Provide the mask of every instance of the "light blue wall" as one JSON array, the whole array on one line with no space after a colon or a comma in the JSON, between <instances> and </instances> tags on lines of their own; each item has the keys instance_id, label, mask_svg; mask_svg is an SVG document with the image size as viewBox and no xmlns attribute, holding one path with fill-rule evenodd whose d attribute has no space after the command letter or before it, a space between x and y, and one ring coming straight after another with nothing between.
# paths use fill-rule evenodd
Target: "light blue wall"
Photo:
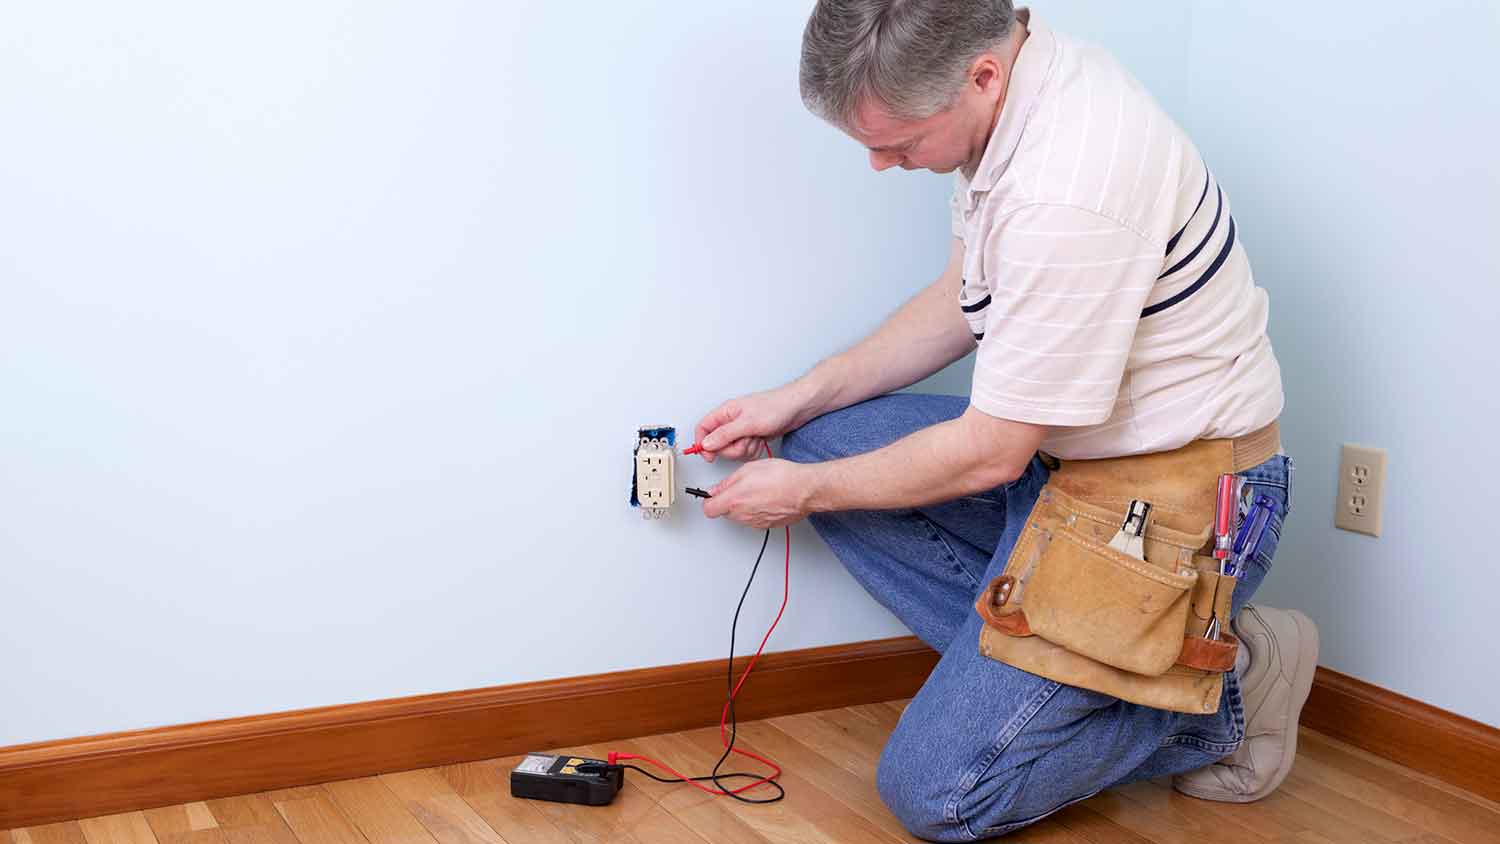
<instances>
[{"instance_id":1,"label":"light blue wall","mask_svg":"<svg viewBox=\"0 0 1500 844\"><path fill-rule=\"evenodd\" d=\"M1271 291L1273 343L1283 366L1288 403L1283 419L1285 444L1297 463L1292 520L1262 594L1267 603L1306 609L1323 630L1322 665L1492 724L1500 725L1500 659L1486 639L1496 611L1489 584L1496 556L1495 467L1500 464L1497 331L1500 327L1500 146L1500 3L1450 0L1422 4L1314 2L1293 7L1217 0L1194 4L1188 110L1178 113L1229 193L1259 284ZM1390 451L1383 537L1374 539L1333 529L1338 452L1342 441L1384 447Z\"/></svg>"},{"instance_id":2,"label":"light blue wall","mask_svg":"<svg viewBox=\"0 0 1500 844\"><path fill-rule=\"evenodd\" d=\"M643 523L624 503L633 427L652 421L687 426L719 399L780 382L854 339L939 270L946 246L946 179L869 172L857 146L802 112L794 82L804 3L268 3L248 12L154 0L124 7L89 1L0 8L0 667L0 744L716 657L759 536L679 510L668 523ZM1318 614L1331 666L1493 721L1459 685L1460 647L1445 664L1425 647L1478 628L1483 504L1436 490L1472 475L1441 446L1479 432L1493 399L1494 256L1495 163L1478 153L1496 124L1480 73L1460 77L1457 62L1493 65L1494 21L1474 3L1456 30L1429 16L1424 60L1386 66L1401 24L1393 11L1369 36L1268 53L1260 40L1342 32L1335 18L1254 16L1229 4L1160 3L1140 10L1074 0L1038 10L1051 24L1113 48L1197 137L1233 196L1262 282L1273 291L1273 334L1289 376L1288 441L1299 457L1299 512L1265 593ZM787 649L905 633L802 528L794 532L793 599L771 648ZM1343 438L1394 448L1386 538L1374 543L1331 531L1331 457ZM768 621L780 596L774 559L745 609L747 631ZM1400 97L1361 94L1346 83L1376 72ZM1433 608L1436 622L1381 610L1393 600ZM687 480L709 484L728 468L686 463ZM1436 539L1430 527L1457 510L1459 535ZM1412 589L1412 570L1446 572L1435 587ZM1361 359L1336 346L1360 335L1376 339ZM962 365L933 384L964 390ZM1356 306L1371 328L1333 313ZM670 326L665 337L642 332L648 319Z\"/></svg>"},{"instance_id":3,"label":"light blue wall","mask_svg":"<svg viewBox=\"0 0 1500 844\"><path fill-rule=\"evenodd\" d=\"M689 425L720 399L781 382L855 339L940 270L947 250L946 178L870 172L859 147L805 113L796 94L797 49L808 3L271 3L248 11L162 1L6 5L0 18L0 446L1 744L723 656L728 616L758 545L757 534L697 517L691 502L665 524L644 523L625 504L632 433L639 423ZM792 604L770 646L785 649L904 634L803 527L795 532ZM780 593L773 559L745 610L746 631L768 622ZM728 469L688 462L686 479L707 486ZM961 365L927 386L963 392L968 371ZM1105 32L1133 32L1132 17L1100 16Z\"/></svg>"},{"instance_id":4,"label":"light blue wall","mask_svg":"<svg viewBox=\"0 0 1500 844\"><path fill-rule=\"evenodd\" d=\"M858 147L804 112L795 87L803 5L744 2L599 4L275 2L243 8L174 2L7 4L0 12L0 596L0 744L721 657L731 612L761 537L727 523L707 523L690 500L668 524L646 523L627 504L634 429L644 422L690 426L717 401L787 379L855 338L941 270L947 247L946 179L871 173ZM804 529L795 536L792 604L771 645L780 650L905 633ZM746 632L768 623L781 590L772 560L744 614ZM691 461L686 480L708 486L726 469Z\"/></svg>"}]
</instances>

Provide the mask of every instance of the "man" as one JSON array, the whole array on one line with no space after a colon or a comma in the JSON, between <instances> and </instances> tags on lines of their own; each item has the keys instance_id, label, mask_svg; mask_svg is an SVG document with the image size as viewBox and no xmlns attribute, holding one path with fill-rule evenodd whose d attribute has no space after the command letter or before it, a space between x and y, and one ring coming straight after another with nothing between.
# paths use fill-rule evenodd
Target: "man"
<instances>
[{"instance_id":1,"label":"man","mask_svg":"<svg viewBox=\"0 0 1500 844\"><path fill-rule=\"evenodd\" d=\"M1243 643L1216 712L1195 716L1148 707L1040 677L979 654L975 596L1001 571L1050 469L1038 452L1066 461L1165 452L1198 440L1240 437L1274 423L1283 405L1279 369L1266 334L1268 295L1256 286L1225 195L1191 142L1131 76L1106 52L1062 36L1007 0L819 0L804 31L800 86L809 108L867 148L872 167L956 172L950 260L944 272L863 341L782 388L731 400L706 415L696 430L707 457L752 460L768 438L784 435L784 459L753 460L712 489L704 512L762 528L807 518L862 585L943 657L903 716L882 754L877 780L882 799L915 835L937 841L965 841L1007 833L1113 785L1172 774L1177 790L1210 800L1254 801L1280 785L1295 753L1296 722L1316 664L1317 630L1302 614L1246 605L1268 569L1287 509L1291 461L1281 452L1242 474L1278 506L1270 529L1233 593L1231 629ZM977 349L970 398L892 394Z\"/></svg>"}]
</instances>

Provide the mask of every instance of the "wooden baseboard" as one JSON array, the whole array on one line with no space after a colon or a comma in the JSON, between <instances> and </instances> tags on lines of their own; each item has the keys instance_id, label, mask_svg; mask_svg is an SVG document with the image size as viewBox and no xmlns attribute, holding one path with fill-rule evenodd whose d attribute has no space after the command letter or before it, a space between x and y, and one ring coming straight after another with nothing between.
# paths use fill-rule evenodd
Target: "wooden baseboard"
<instances>
[{"instance_id":1,"label":"wooden baseboard","mask_svg":"<svg viewBox=\"0 0 1500 844\"><path fill-rule=\"evenodd\" d=\"M435 694L0 748L0 830L272 789L706 726L717 723L726 688L726 666L718 660L441 694ZM738 718L752 719L907 697L915 693L935 665L938 656L913 636L762 655L736 702Z\"/></svg>"},{"instance_id":2,"label":"wooden baseboard","mask_svg":"<svg viewBox=\"0 0 1500 844\"><path fill-rule=\"evenodd\" d=\"M1500 801L1500 730L1467 718L1320 666L1317 670L1312 691L1302 713L1301 725L1391 760L1491 800Z\"/></svg>"},{"instance_id":3,"label":"wooden baseboard","mask_svg":"<svg viewBox=\"0 0 1500 844\"><path fill-rule=\"evenodd\" d=\"M705 726L716 723L726 680L722 660L449 693L437 694L0 748L0 830L272 789ZM1500 801L1500 730L1320 667L1301 724L1485 797ZM937 655L913 636L764 655L744 689L736 710L741 718L752 719L912 696L936 663Z\"/></svg>"}]
</instances>

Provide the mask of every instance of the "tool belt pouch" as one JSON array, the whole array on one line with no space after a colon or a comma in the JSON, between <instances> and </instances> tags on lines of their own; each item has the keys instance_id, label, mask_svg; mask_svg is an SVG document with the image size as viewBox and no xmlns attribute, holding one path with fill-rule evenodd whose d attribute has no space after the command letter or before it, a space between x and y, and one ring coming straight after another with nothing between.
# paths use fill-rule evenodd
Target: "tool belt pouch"
<instances>
[{"instance_id":1,"label":"tool belt pouch","mask_svg":"<svg viewBox=\"0 0 1500 844\"><path fill-rule=\"evenodd\" d=\"M982 654L1041 676L1147 706L1198 714L1217 711L1224 673L1233 666L1238 643L1229 632L1229 614L1235 578L1217 574L1218 564L1210 552L1217 475L1231 471L1232 452L1223 441L1202 441L1166 454L1062 463L1042 490L1004 570L976 600L976 609L985 621L978 644ZM1144 536L1145 561L1108 546L1133 498L1152 502L1152 517ZM1220 634L1214 639L1204 638L1213 617L1218 619Z\"/></svg>"}]
</instances>

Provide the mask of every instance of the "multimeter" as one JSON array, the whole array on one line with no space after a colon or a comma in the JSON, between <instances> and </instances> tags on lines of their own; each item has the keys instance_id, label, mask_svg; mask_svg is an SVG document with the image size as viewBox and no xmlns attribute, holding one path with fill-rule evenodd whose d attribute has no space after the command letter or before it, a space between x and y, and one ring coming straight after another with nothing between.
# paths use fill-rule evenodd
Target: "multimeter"
<instances>
[{"instance_id":1,"label":"multimeter","mask_svg":"<svg viewBox=\"0 0 1500 844\"><path fill-rule=\"evenodd\" d=\"M583 757L530 753L512 770L510 780L512 797L589 805L605 805L610 803L623 785L624 771L622 766L602 760Z\"/></svg>"}]
</instances>

